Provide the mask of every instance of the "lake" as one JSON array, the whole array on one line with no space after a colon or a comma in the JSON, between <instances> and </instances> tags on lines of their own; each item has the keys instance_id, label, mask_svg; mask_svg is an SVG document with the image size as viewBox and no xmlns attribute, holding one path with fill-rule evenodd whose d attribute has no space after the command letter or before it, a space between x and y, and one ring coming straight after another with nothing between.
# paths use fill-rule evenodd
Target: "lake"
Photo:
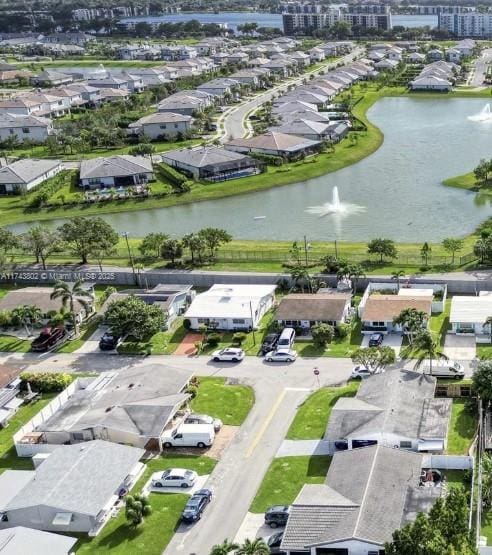
<instances>
[{"instance_id":1,"label":"lake","mask_svg":"<svg viewBox=\"0 0 492 555\"><path fill-rule=\"evenodd\" d=\"M464 236L492 214L491 203L472 192L443 186L442 180L472 170L481 158L489 158L492 154L492 123L468 121L467 116L478 113L487 101L483 99L389 97L380 100L368 110L368 117L385 135L384 143L375 153L353 165L318 178L261 192L180 206L107 215L105 219L120 231L127 231L133 236L143 236L151 231L162 231L178 236L208 226L226 228L235 238L248 239L295 240L307 234L310 240L330 240L336 238L349 241L364 241L379 236L401 241L439 241L446 237ZM322 206L331 201L334 185L338 188L341 202L357 205L343 214L318 215ZM28 226L20 224L11 228L19 232ZM227 183L232 189L236 183L232 180Z\"/></svg>"},{"instance_id":2,"label":"lake","mask_svg":"<svg viewBox=\"0 0 492 555\"><path fill-rule=\"evenodd\" d=\"M189 13L169 14L161 16L152 16L133 18L125 18L120 21L125 22L144 22L153 23L170 22L174 23L179 22L184 22L195 19L203 23L227 23L229 28L236 30L238 25L246 23L257 23L259 27L272 27L282 29L282 15L263 12L222 12L217 14L208 12L197 12L195 13ZM422 27L424 26L437 27L437 16L427 15L420 16L410 15L392 15L393 26L416 27Z\"/></svg>"}]
</instances>

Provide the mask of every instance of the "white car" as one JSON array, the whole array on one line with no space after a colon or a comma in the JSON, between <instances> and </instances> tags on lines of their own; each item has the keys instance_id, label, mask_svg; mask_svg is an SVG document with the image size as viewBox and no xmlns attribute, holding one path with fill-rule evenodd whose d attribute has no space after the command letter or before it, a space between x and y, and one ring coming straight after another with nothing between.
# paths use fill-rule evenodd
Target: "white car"
<instances>
[{"instance_id":1,"label":"white car","mask_svg":"<svg viewBox=\"0 0 492 555\"><path fill-rule=\"evenodd\" d=\"M361 365L359 365L353 368L351 375L351 379L365 379L375 374L379 374L385 371L381 369L374 370Z\"/></svg>"},{"instance_id":2,"label":"white car","mask_svg":"<svg viewBox=\"0 0 492 555\"><path fill-rule=\"evenodd\" d=\"M265 355L265 360L268 362L294 362L297 357L297 352L293 350L289 349L283 349L275 351L271 351Z\"/></svg>"},{"instance_id":3,"label":"white car","mask_svg":"<svg viewBox=\"0 0 492 555\"><path fill-rule=\"evenodd\" d=\"M204 414L190 413L185 419L184 424L197 424L214 425L214 431L219 432L222 426L222 422L220 419Z\"/></svg>"},{"instance_id":4,"label":"white car","mask_svg":"<svg viewBox=\"0 0 492 555\"><path fill-rule=\"evenodd\" d=\"M217 362L222 361L239 362L244 358L245 354L243 350L239 348L234 348L230 347L232 348L227 348L220 350L215 351L212 355L213 360Z\"/></svg>"},{"instance_id":5,"label":"white car","mask_svg":"<svg viewBox=\"0 0 492 555\"><path fill-rule=\"evenodd\" d=\"M157 472L152 474L151 483L153 487L175 487L188 488L194 485L198 477L197 473L194 471L177 468L171 468L173 469L168 469L162 472Z\"/></svg>"}]
</instances>

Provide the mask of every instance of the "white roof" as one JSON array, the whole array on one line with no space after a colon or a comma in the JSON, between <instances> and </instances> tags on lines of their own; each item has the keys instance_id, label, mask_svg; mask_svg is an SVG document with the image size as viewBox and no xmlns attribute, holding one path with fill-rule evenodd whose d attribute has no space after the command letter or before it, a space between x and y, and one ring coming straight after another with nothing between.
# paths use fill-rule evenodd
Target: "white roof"
<instances>
[{"instance_id":1,"label":"white roof","mask_svg":"<svg viewBox=\"0 0 492 555\"><path fill-rule=\"evenodd\" d=\"M36 553L36 555L66 555L73 552L72 548L78 540L73 537L51 533L39 530L19 526L0 531L0 555L17 555L31 553Z\"/></svg>"},{"instance_id":2,"label":"white roof","mask_svg":"<svg viewBox=\"0 0 492 555\"><path fill-rule=\"evenodd\" d=\"M453 323L484 323L488 317L492 315L492 296L487 295L483 296L454 296L451 301L450 322Z\"/></svg>"},{"instance_id":3,"label":"white roof","mask_svg":"<svg viewBox=\"0 0 492 555\"><path fill-rule=\"evenodd\" d=\"M275 285L218 284L215 284L207 291L197 295L188 309L185 315L186 317L211 318L251 318L250 302L254 314L261 300L268 295L273 295L276 288Z\"/></svg>"},{"instance_id":4,"label":"white roof","mask_svg":"<svg viewBox=\"0 0 492 555\"><path fill-rule=\"evenodd\" d=\"M398 293L399 296L414 297L418 296L427 297L433 297L434 293L432 288L428 289L422 288L411 288L401 287Z\"/></svg>"}]
</instances>

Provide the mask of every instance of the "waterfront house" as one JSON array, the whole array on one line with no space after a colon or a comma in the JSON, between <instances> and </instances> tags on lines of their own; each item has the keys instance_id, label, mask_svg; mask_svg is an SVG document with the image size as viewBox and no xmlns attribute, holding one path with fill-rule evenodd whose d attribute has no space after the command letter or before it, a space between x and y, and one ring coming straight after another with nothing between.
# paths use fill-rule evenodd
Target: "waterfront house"
<instances>
[{"instance_id":1,"label":"waterfront house","mask_svg":"<svg viewBox=\"0 0 492 555\"><path fill-rule=\"evenodd\" d=\"M272 131L299 136L316 141L328 140L333 142L337 142L347 135L350 126L345 121L315 121L308 119L292 119L276 127L271 128Z\"/></svg>"},{"instance_id":2,"label":"waterfront house","mask_svg":"<svg viewBox=\"0 0 492 555\"><path fill-rule=\"evenodd\" d=\"M191 116L170 112L157 112L143 117L127 126L132 134L144 135L152 140L161 139L174 139L179 134L183 135L190 131L194 120Z\"/></svg>"},{"instance_id":3,"label":"waterfront house","mask_svg":"<svg viewBox=\"0 0 492 555\"><path fill-rule=\"evenodd\" d=\"M22 194L31 190L48 179L54 176L62 170L62 164L60 160L51 160L45 159L41 160L31 159L22 159L0 168L0 194ZM0 298L0 302L4 300Z\"/></svg>"},{"instance_id":4,"label":"waterfront house","mask_svg":"<svg viewBox=\"0 0 492 555\"><path fill-rule=\"evenodd\" d=\"M0 143L14 136L19 141L28 140L38 144L44 142L53 131L52 121L47 118L30 115L20 115L0 113Z\"/></svg>"},{"instance_id":5,"label":"waterfront house","mask_svg":"<svg viewBox=\"0 0 492 555\"><path fill-rule=\"evenodd\" d=\"M197 295L185 313L185 317L188 321L191 329L198 330L203 324L211 329L226 330L249 330L257 327L265 313L273 306L276 286L271 285L221 284L215 284L205 292Z\"/></svg>"},{"instance_id":6,"label":"waterfront house","mask_svg":"<svg viewBox=\"0 0 492 555\"><path fill-rule=\"evenodd\" d=\"M476 296L454 296L451 300L451 307L449 321L451 325L451 331L456 334L475 335L477 342L489 342L492 335L491 325L486 323L487 319L492 315L492 294L488 291L482 291Z\"/></svg>"},{"instance_id":7,"label":"waterfront house","mask_svg":"<svg viewBox=\"0 0 492 555\"><path fill-rule=\"evenodd\" d=\"M154 180L153 168L151 159L142 156L120 155L114 155L116 156L87 159L81 160L79 180L80 186L86 189L91 189L103 187L125 187L139 185L145 185L149 182Z\"/></svg>"},{"instance_id":8,"label":"waterfront house","mask_svg":"<svg viewBox=\"0 0 492 555\"><path fill-rule=\"evenodd\" d=\"M0 477L0 490L2 494L0 501L1 529L21 526L41 530L63 533L75 532L96 535L111 517L115 505L120 499L123 492L127 493L145 468L139 461L144 453L143 449L139 449L106 441L98 440L82 444L62 446L54 450L37 465L34 470L6 470Z\"/></svg>"},{"instance_id":9,"label":"waterfront house","mask_svg":"<svg viewBox=\"0 0 492 555\"><path fill-rule=\"evenodd\" d=\"M334 450L354 449L374 444L401 449L442 453L446 449L449 423L451 418L452 400L448 398L435 398L436 378L423 373L404 370L394 370L370 376L362 381L355 397L339 398L333 407L324 437Z\"/></svg>"},{"instance_id":10,"label":"waterfront house","mask_svg":"<svg viewBox=\"0 0 492 555\"><path fill-rule=\"evenodd\" d=\"M384 543L392 541L392 533L414 520L419 512L428 512L438 498L446 493L442 481L432 481L432 473L426 472L425 459L421 454L378 446L336 453L331 462L324 484L305 484L291 506L280 548L287 555L376 555L384 552Z\"/></svg>"},{"instance_id":11,"label":"waterfront house","mask_svg":"<svg viewBox=\"0 0 492 555\"><path fill-rule=\"evenodd\" d=\"M230 141L224 145L225 149L245 154L254 153L267 155L280 156L289 160L312 154L319 152L321 143L316 141L283 133L272 131L249 138L235 139Z\"/></svg>"},{"instance_id":12,"label":"waterfront house","mask_svg":"<svg viewBox=\"0 0 492 555\"><path fill-rule=\"evenodd\" d=\"M214 146L205 146L193 148L162 152L162 161L196 180L201 179L212 181L221 181L254 175L261 172L262 165L259 161L251 157Z\"/></svg>"},{"instance_id":13,"label":"waterfront house","mask_svg":"<svg viewBox=\"0 0 492 555\"><path fill-rule=\"evenodd\" d=\"M124 368L116 372L100 372L97 377L79 378L19 430L14 436L14 442L18 456L24 457L39 452L51 452L59 446L101 439L107 442L129 445L153 451L161 451L165 433L176 428L180 421L178 411L191 396L185 391L193 374L189 371L156 363Z\"/></svg>"},{"instance_id":14,"label":"waterfront house","mask_svg":"<svg viewBox=\"0 0 492 555\"><path fill-rule=\"evenodd\" d=\"M272 114L287 114L291 113L295 111L300 111L307 110L317 112L317 106L314 104L298 100L289 100L284 102L282 101L277 103L273 105L272 110Z\"/></svg>"},{"instance_id":15,"label":"waterfront house","mask_svg":"<svg viewBox=\"0 0 492 555\"><path fill-rule=\"evenodd\" d=\"M276 309L274 318L280 325L290 327L299 328L308 334L313 326L321 323L336 326L344 323L349 315L351 303L351 293L318 293L316 294L290 294L285 296L281 299L277 309Z\"/></svg>"},{"instance_id":16,"label":"waterfront house","mask_svg":"<svg viewBox=\"0 0 492 555\"><path fill-rule=\"evenodd\" d=\"M452 83L448 80L443 78L432 75L425 75L417 78L410 82L410 88L413 90L429 90L441 92L447 92L451 91L453 87Z\"/></svg>"}]
</instances>

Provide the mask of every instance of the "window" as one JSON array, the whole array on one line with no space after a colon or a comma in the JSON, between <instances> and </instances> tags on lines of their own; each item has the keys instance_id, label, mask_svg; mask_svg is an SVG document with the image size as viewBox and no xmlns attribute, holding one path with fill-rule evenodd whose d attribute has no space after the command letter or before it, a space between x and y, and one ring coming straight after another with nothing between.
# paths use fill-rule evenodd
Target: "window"
<instances>
[{"instance_id":1,"label":"window","mask_svg":"<svg viewBox=\"0 0 492 555\"><path fill-rule=\"evenodd\" d=\"M198 325L199 324L206 324L208 325L210 321L208 318L197 318Z\"/></svg>"},{"instance_id":2,"label":"window","mask_svg":"<svg viewBox=\"0 0 492 555\"><path fill-rule=\"evenodd\" d=\"M412 445L412 442L410 441L400 441L400 448L407 449L411 449Z\"/></svg>"},{"instance_id":3,"label":"window","mask_svg":"<svg viewBox=\"0 0 492 555\"><path fill-rule=\"evenodd\" d=\"M167 129L167 125L166 124L162 124L161 126L160 124L160 129Z\"/></svg>"},{"instance_id":4,"label":"window","mask_svg":"<svg viewBox=\"0 0 492 555\"><path fill-rule=\"evenodd\" d=\"M373 321L372 324L372 326L377 327L383 327L385 326L385 322L383 321Z\"/></svg>"},{"instance_id":5,"label":"window","mask_svg":"<svg viewBox=\"0 0 492 555\"><path fill-rule=\"evenodd\" d=\"M14 135L15 131L14 133L14 129L10 128L9 130L9 134L12 135Z\"/></svg>"},{"instance_id":6,"label":"window","mask_svg":"<svg viewBox=\"0 0 492 555\"><path fill-rule=\"evenodd\" d=\"M83 432L75 432L71 434L74 441L82 441L84 440L84 436Z\"/></svg>"},{"instance_id":7,"label":"window","mask_svg":"<svg viewBox=\"0 0 492 555\"><path fill-rule=\"evenodd\" d=\"M27 134L31 133L30 132L30 129L28 127L24 127L23 129L22 127L22 133Z\"/></svg>"},{"instance_id":8,"label":"window","mask_svg":"<svg viewBox=\"0 0 492 555\"><path fill-rule=\"evenodd\" d=\"M234 319L232 320L233 324L243 324L245 323L245 319Z\"/></svg>"},{"instance_id":9,"label":"window","mask_svg":"<svg viewBox=\"0 0 492 555\"><path fill-rule=\"evenodd\" d=\"M175 129L179 129L177 128L179 127L177 123L175 123L174 126Z\"/></svg>"}]
</instances>

